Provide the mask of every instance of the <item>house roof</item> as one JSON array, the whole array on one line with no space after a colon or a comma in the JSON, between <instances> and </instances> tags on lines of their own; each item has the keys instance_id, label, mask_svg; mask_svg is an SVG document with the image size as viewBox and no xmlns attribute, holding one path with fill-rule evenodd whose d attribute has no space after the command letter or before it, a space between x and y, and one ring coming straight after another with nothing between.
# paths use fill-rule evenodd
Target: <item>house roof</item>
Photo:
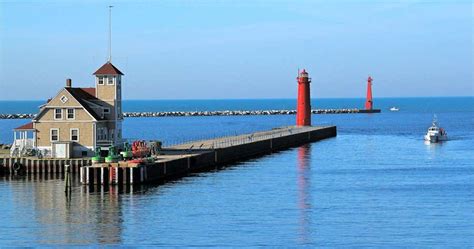
<instances>
[{"instance_id":1,"label":"house roof","mask_svg":"<svg viewBox=\"0 0 474 249\"><path fill-rule=\"evenodd\" d=\"M99 100L95 97L95 88L73 88L67 87L63 89L65 89L85 108L87 112L91 114L96 120L102 120L103 118L93 111L92 108L83 100ZM94 95L91 95L91 93L94 93Z\"/></svg>"},{"instance_id":2,"label":"house roof","mask_svg":"<svg viewBox=\"0 0 474 249\"><path fill-rule=\"evenodd\" d=\"M34 130L33 125L33 123L31 122L28 123L23 125L16 128L13 129L15 130Z\"/></svg>"},{"instance_id":3,"label":"house roof","mask_svg":"<svg viewBox=\"0 0 474 249\"><path fill-rule=\"evenodd\" d=\"M94 88L81 88L81 89L90 95L95 97L96 95L96 89Z\"/></svg>"},{"instance_id":4,"label":"house roof","mask_svg":"<svg viewBox=\"0 0 474 249\"><path fill-rule=\"evenodd\" d=\"M93 75L123 75L123 73L118 69L110 62L107 62L96 71Z\"/></svg>"}]
</instances>

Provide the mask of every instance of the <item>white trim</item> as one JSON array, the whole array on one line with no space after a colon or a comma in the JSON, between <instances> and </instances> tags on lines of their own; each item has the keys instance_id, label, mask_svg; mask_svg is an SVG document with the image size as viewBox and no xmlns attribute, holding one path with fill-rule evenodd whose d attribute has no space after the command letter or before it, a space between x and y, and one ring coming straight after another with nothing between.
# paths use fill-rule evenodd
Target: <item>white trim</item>
<instances>
[{"instance_id":1,"label":"white trim","mask_svg":"<svg viewBox=\"0 0 474 249\"><path fill-rule=\"evenodd\" d=\"M80 139L80 135L79 128L70 128L70 141L79 142ZM72 137L72 133L75 129L77 132L77 140L73 140Z\"/></svg>"},{"instance_id":2,"label":"white trim","mask_svg":"<svg viewBox=\"0 0 474 249\"><path fill-rule=\"evenodd\" d=\"M64 120L60 120L54 121L50 120L46 120L44 121L34 121L37 123L69 123L72 121ZM76 120L73 122L78 123L83 123L100 122L104 122L102 121L97 121L92 119L90 120Z\"/></svg>"},{"instance_id":3,"label":"white trim","mask_svg":"<svg viewBox=\"0 0 474 249\"><path fill-rule=\"evenodd\" d=\"M96 82L97 85L105 85L104 79L107 77L103 76L96 76L97 81ZM98 83L100 82L99 79L99 78L102 78L102 84Z\"/></svg>"},{"instance_id":4,"label":"white trim","mask_svg":"<svg viewBox=\"0 0 474 249\"><path fill-rule=\"evenodd\" d=\"M64 105L67 101L68 103L69 98L65 95L63 95L60 97L60 100Z\"/></svg>"},{"instance_id":5,"label":"white trim","mask_svg":"<svg viewBox=\"0 0 474 249\"><path fill-rule=\"evenodd\" d=\"M91 113L83 106L79 107L82 108L87 112L85 113L88 113L89 114L92 119L92 120L97 121ZM77 101L78 103L79 101L71 94L70 94L72 98L73 99Z\"/></svg>"},{"instance_id":6,"label":"white trim","mask_svg":"<svg viewBox=\"0 0 474 249\"><path fill-rule=\"evenodd\" d=\"M66 119L69 120L75 120L75 108L67 108L66 111ZM73 114L72 112L73 117L71 118L69 118L69 110L73 110Z\"/></svg>"},{"instance_id":7,"label":"white trim","mask_svg":"<svg viewBox=\"0 0 474 249\"><path fill-rule=\"evenodd\" d=\"M60 91L59 89L59 92L54 96L56 97L51 98L51 101L46 103L46 107L50 107L49 104L54 100L62 93L63 93L64 90L66 93L62 95L66 95L65 94L73 98L74 99L75 99L63 86L63 88L62 87ZM63 107L62 105L61 107Z\"/></svg>"},{"instance_id":8,"label":"white trim","mask_svg":"<svg viewBox=\"0 0 474 249\"><path fill-rule=\"evenodd\" d=\"M52 150L52 146L39 146L35 148L42 150L48 149L46 150Z\"/></svg>"},{"instance_id":9,"label":"white trim","mask_svg":"<svg viewBox=\"0 0 474 249\"><path fill-rule=\"evenodd\" d=\"M64 106L46 106L46 109L59 108L83 108L83 106L66 106L62 105Z\"/></svg>"},{"instance_id":10,"label":"white trim","mask_svg":"<svg viewBox=\"0 0 474 249\"><path fill-rule=\"evenodd\" d=\"M93 149L93 150L95 154L96 146L96 139L97 141L96 132L96 124L95 121L92 125L92 133Z\"/></svg>"},{"instance_id":11,"label":"white trim","mask_svg":"<svg viewBox=\"0 0 474 249\"><path fill-rule=\"evenodd\" d=\"M53 115L54 120L63 120L63 109L61 108L54 108L53 114L54 116ZM56 115L56 110L61 110L61 118L57 118Z\"/></svg>"},{"instance_id":12,"label":"white trim","mask_svg":"<svg viewBox=\"0 0 474 249\"><path fill-rule=\"evenodd\" d=\"M115 77L113 76L109 76L105 77L107 78L107 83L105 84L110 85L115 85ZM111 78L112 80L111 84L109 80Z\"/></svg>"},{"instance_id":13,"label":"white trim","mask_svg":"<svg viewBox=\"0 0 474 249\"><path fill-rule=\"evenodd\" d=\"M34 139L34 147L36 147L37 143L37 136L36 134L37 132L35 128L36 128L36 123L34 122L32 122L34 131L33 133Z\"/></svg>"},{"instance_id":14,"label":"white trim","mask_svg":"<svg viewBox=\"0 0 474 249\"><path fill-rule=\"evenodd\" d=\"M58 128L50 128L50 142L56 142L60 141L60 129ZM57 132L57 140L52 140L52 134L53 130L56 130Z\"/></svg>"}]
</instances>

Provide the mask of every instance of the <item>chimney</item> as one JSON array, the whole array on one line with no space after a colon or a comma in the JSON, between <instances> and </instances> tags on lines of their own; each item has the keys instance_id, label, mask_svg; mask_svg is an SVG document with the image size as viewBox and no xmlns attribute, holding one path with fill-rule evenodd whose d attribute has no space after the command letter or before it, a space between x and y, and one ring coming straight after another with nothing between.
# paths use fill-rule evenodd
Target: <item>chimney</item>
<instances>
[{"instance_id":1,"label":"chimney","mask_svg":"<svg viewBox=\"0 0 474 249\"><path fill-rule=\"evenodd\" d=\"M66 78L66 86L67 88L71 88L72 86L72 81L69 77L67 80Z\"/></svg>"}]
</instances>

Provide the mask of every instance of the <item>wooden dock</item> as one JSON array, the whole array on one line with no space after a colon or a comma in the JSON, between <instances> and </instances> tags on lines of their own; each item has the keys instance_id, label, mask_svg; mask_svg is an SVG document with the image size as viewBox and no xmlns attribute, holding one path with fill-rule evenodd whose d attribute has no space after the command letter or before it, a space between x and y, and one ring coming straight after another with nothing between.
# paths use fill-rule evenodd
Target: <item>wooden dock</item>
<instances>
[{"instance_id":1,"label":"wooden dock","mask_svg":"<svg viewBox=\"0 0 474 249\"><path fill-rule=\"evenodd\" d=\"M198 141L183 144L171 147L164 148L154 162L140 164L136 164L124 162L85 166L80 169L80 182L87 185L120 185L127 186L160 181L185 175L192 172L197 172L223 165L240 161L245 159L286 149L317 141L323 139L337 136L337 131L335 126L320 127L292 127L275 128L269 131L258 132L249 134Z\"/></svg>"},{"instance_id":2,"label":"wooden dock","mask_svg":"<svg viewBox=\"0 0 474 249\"><path fill-rule=\"evenodd\" d=\"M91 165L91 158L58 159L54 159L48 158L40 159L33 157L0 157L0 175L10 175L8 174L26 175L41 174L39 175L48 174L54 174L58 173L63 174L65 169L65 165L69 165L71 168L71 174L78 174L80 168L87 165ZM14 167L19 167L17 169Z\"/></svg>"}]
</instances>

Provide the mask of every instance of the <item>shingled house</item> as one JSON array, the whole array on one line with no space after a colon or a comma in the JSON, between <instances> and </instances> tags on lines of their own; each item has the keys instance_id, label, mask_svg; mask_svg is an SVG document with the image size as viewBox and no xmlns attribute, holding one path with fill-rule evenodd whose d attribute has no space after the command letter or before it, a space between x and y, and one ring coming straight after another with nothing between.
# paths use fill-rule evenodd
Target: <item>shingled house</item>
<instances>
[{"instance_id":1,"label":"shingled house","mask_svg":"<svg viewBox=\"0 0 474 249\"><path fill-rule=\"evenodd\" d=\"M20 155L29 149L37 149L45 156L60 158L91 156L97 147L106 151L110 145L122 145L122 107L121 78L123 73L109 61L102 66L94 73L95 79L95 88L83 88L73 87L71 79L67 79L65 87L58 92L56 96L40 107L40 111L33 120L29 123L14 129L14 141L11 151L12 156Z\"/></svg>"}]
</instances>

